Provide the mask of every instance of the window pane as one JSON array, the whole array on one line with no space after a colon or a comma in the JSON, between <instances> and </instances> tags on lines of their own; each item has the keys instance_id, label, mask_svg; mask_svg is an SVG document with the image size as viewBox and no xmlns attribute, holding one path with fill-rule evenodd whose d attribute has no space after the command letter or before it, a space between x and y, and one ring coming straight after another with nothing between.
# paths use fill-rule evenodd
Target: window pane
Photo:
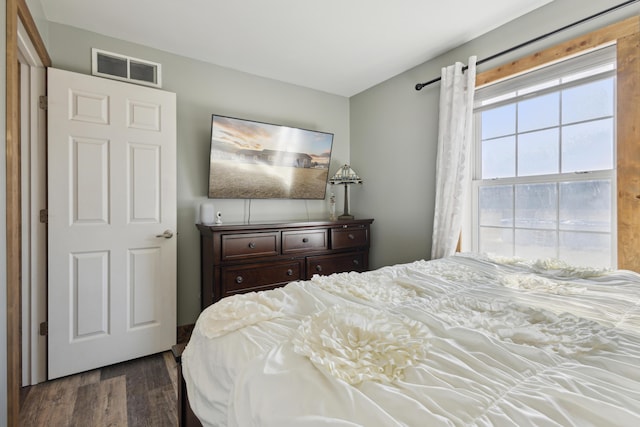
<instances>
[{"instance_id":1,"label":"window pane","mask_svg":"<svg viewBox=\"0 0 640 427\"><path fill-rule=\"evenodd\" d=\"M518 103L518 132L523 132L555 126L559 125L559 93L555 92L546 95L534 97Z\"/></svg>"},{"instance_id":2,"label":"window pane","mask_svg":"<svg viewBox=\"0 0 640 427\"><path fill-rule=\"evenodd\" d=\"M521 228L535 228L556 230L557 219L557 187L555 183L543 183L541 184L524 184L515 186L515 209L516 227Z\"/></svg>"},{"instance_id":3,"label":"window pane","mask_svg":"<svg viewBox=\"0 0 640 427\"><path fill-rule=\"evenodd\" d=\"M613 115L614 107L614 81L612 77L607 79L593 82L568 89L562 91L562 120L564 124L605 117Z\"/></svg>"},{"instance_id":4,"label":"window pane","mask_svg":"<svg viewBox=\"0 0 640 427\"><path fill-rule=\"evenodd\" d=\"M560 238L559 257L569 263L574 265L583 266L609 268L611 267L611 234L602 234L571 232L560 232Z\"/></svg>"},{"instance_id":5,"label":"window pane","mask_svg":"<svg viewBox=\"0 0 640 427\"><path fill-rule=\"evenodd\" d=\"M482 178L486 179L510 177L515 177L516 154L515 145L515 136L501 138L483 141L482 146Z\"/></svg>"},{"instance_id":6,"label":"window pane","mask_svg":"<svg viewBox=\"0 0 640 427\"><path fill-rule=\"evenodd\" d=\"M125 78L127 77L127 63L126 59L118 57L113 57L102 53L97 56L97 72Z\"/></svg>"},{"instance_id":7,"label":"window pane","mask_svg":"<svg viewBox=\"0 0 640 427\"><path fill-rule=\"evenodd\" d=\"M605 119L596 121L567 126L563 127L562 136L562 173L582 171L604 170L613 168L613 147L614 141L613 134L613 119Z\"/></svg>"},{"instance_id":8,"label":"window pane","mask_svg":"<svg viewBox=\"0 0 640 427\"><path fill-rule=\"evenodd\" d=\"M501 136L510 135L515 133L515 104L512 104L485 111L481 113L482 133L482 139L494 138Z\"/></svg>"},{"instance_id":9,"label":"window pane","mask_svg":"<svg viewBox=\"0 0 640 427\"><path fill-rule=\"evenodd\" d=\"M529 259L557 258L557 234L555 231L535 230L529 230L515 229L515 255L521 257Z\"/></svg>"},{"instance_id":10,"label":"window pane","mask_svg":"<svg viewBox=\"0 0 640 427\"><path fill-rule=\"evenodd\" d=\"M612 218L611 205L612 199L611 188L611 184L609 180L595 180L589 181L569 182L560 184L560 208L559 217L561 230L570 230L600 232L611 232L611 224Z\"/></svg>"},{"instance_id":11,"label":"window pane","mask_svg":"<svg viewBox=\"0 0 640 427\"><path fill-rule=\"evenodd\" d=\"M130 78L147 82L158 83L157 78L157 67L149 64L132 61L130 61Z\"/></svg>"},{"instance_id":12,"label":"window pane","mask_svg":"<svg viewBox=\"0 0 640 427\"><path fill-rule=\"evenodd\" d=\"M480 225L488 226L513 227L513 187L509 185L507 186L491 186L479 188L479 219Z\"/></svg>"},{"instance_id":13,"label":"window pane","mask_svg":"<svg viewBox=\"0 0 640 427\"><path fill-rule=\"evenodd\" d=\"M480 227L479 233L480 235L480 244L479 251L482 253L490 253L505 256L513 256L513 229L509 228L504 229L498 228L492 228Z\"/></svg>"},{"instance_id":14,"label":"window pane","mask_svg":"<svg viewBox=\"0 0 640 427\"><path fill-rule=\"evenodd\" d=\"M524 134L519 136L518 143L518 176L528 176L537 175L554 174L559 172L559 133L558 128Z\"/></svg>"}]
</instances>

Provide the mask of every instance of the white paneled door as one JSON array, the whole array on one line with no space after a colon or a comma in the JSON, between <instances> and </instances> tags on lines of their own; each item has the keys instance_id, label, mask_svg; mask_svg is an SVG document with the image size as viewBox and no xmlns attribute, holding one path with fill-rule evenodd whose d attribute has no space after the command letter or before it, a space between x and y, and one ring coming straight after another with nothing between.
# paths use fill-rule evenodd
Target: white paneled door
<instances>
[{"instance_id":1,"label":"white paneled door","mask_svg":"<svg viewBox=\"0 0 640 427\"><path fill-rule=\"evenodd\" d=\"M48 76L48 378L55 378L166 350L176 342L176 94L155 89L49 68Z\"/></svg>"}]
</instances>

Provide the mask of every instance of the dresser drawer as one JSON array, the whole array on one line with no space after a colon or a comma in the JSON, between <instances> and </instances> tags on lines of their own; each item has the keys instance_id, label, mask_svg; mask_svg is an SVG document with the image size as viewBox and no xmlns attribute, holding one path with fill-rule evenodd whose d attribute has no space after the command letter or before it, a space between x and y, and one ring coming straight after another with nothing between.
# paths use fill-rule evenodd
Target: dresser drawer
<instances>
[{"instance_id":1,"label":"dresser drawer","mask_svg":"<svg viewBox=\"0 0 640 427\"><path fill-rule=\"evenodd\" d=\"M332 249L338 249L358 247L369 246L368 228L359 228L353 227L351 228L344 228L336 229L338 228L331 229L331 245Z\"/></svg>"},{"instance_id":2,"label":"dresser drawer","mask_svg":"<svg viewBox=\"0 0 640 427\"><path fill-rule=\"evenodd\" d=\"M328 229L321 229L317 230L304 230L282 231L282 254L289 254L319 250L324 250L328 249Z\"/></svg>"},{"instance_id":3,"label":"dresser drawer","mask_svg":"<svg viewBox=\"0 0 640 427\"><path fill-rule=\"evenodd\" d=\"M294 260L285 262L248 264L230 267L221 267L220 274L223 293L225 296L233 293L254 291L271 288L284 285L292 281L302 279L303 272L303 268L302 260Z\"/></svg>"},{"instance_id":4,"label":"dresser drawer","mask_svg":"<svg viewBox=\"0 0 640 427\"><path fill-rule=\"evenodd\" d=\"M279 233L274 232L272 233L229 234L221 236L221 260L226 261L238 259L244 259L258 257L274 256L279 255L280 244L279 237Z\"/></svg>"},{"instance_id":5,"label":"dresser drawer","mask_svg":"<svg viewBox=\"0 0 640 427\"><path fill-rule=\"evenodd\" d=\"M366 271L368 268L368 258L365 252L353 252L351 253L332 255L312 256L307 258L306 265L307 279L310 279L314 274L327 275L335 273L353 271Z\"/></svg>"}]
</instances>

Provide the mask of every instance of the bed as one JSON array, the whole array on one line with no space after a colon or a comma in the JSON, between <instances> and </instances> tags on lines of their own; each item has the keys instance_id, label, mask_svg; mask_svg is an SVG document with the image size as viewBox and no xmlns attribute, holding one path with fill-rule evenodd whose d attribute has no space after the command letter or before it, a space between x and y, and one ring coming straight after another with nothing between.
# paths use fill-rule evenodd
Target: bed
<instances>
[{"instance_id":1,"label":"bed","mask_svg":"<svg viewBox=\"0 0 640 427\"><path fill-rule=\"evenodd\" d=\"M191 408L204 426L300 426L640 426L640 275L630 271L612 271L576 267L554 260L531 261L460 253L452 257L385 267L364 273L341 273L288 284L283 288L225 298L202 312L182 356L182 371Z\"/></svg>"}]
</instances>

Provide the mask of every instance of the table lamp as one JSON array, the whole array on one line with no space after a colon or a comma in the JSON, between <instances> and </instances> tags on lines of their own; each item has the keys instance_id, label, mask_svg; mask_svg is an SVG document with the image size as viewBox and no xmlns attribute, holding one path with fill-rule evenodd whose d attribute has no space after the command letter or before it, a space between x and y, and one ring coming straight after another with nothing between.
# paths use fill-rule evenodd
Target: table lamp
<instances>
[{"instance_id":1,"label":"table lamp","mask_svg":"<svg viewBox=\"0 0 640 427\"><path fill-rule=\"evenodd\" d=\"M363 181L349 165L346 164L337 171L333 177L329 179L329 183L334 184L344 184L345 189L344 196L344 213L338 217L339 220L350 219L354 219L354 216L349 213L348 190L348 184L362 184Z\"/></svg>"}]
</instances>

